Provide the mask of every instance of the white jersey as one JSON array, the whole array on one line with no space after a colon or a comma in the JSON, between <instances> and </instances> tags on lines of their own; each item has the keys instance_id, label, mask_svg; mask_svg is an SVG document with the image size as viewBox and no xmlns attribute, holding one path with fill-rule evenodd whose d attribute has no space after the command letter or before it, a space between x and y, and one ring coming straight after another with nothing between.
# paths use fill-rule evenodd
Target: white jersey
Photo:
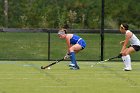
<instances>
[{"instance_id":1,"label":"white jersey","mask_svg":"<svg viewBox=\"0 0 140 93\"><path fill-rule=\"evenodd\" d=\"M132 33L132 37L129 39L130 43L130 45L136 45L140 46L140 40L135 36L136 35ZM128 30L127 29L126 34L129 32L130 32L132 31Z\"/></svg>"}]
</instances>

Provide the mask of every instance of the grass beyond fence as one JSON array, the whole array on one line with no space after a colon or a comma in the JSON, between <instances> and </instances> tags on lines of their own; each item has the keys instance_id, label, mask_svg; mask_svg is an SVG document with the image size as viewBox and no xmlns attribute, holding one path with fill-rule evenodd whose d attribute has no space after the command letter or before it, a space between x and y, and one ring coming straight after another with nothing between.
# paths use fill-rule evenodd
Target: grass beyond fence
<instances>
[{"instance_id":1,"label":"grass beyond fence","mask_svg":"<svg viewBox=\"0 0 140 93\"><path fill-rule=\"evenodd\" d=\"M0 33L0 59L3 60L25 60L48 60L48 33L19 33L13 32L15 33L3 32L5 33ZM77 60L100 60L100 34L90 33L76 33L80 36L85 39L85 40L87 44L86 48L77 55ZM104 53L104 57L105 59L110 57L115 56L120 52L121 47L119 43L120 41L124 39L124 35L118 34L105 34ZM61 58L65 55L66 51L66 45L65 40L63 40L59 39L56 33L51 33L50 36L50 58L51 60L55 60ZM135 60L140 60L140 53L138 52L133 55L132 54L132 59Z\"/></svg>"},{"instance_id":2,"label":"grass beyond fence","mask_svg":"<svg viewBox=\"0 0 140 93\"><path fill-rule=\"evenodd\" d=\"M47 35L46 33L0 33L0 59L10 59L8 60L13 59L47 59L48 43L47 44L48 40Z\"/></svg>"}]
</instances>

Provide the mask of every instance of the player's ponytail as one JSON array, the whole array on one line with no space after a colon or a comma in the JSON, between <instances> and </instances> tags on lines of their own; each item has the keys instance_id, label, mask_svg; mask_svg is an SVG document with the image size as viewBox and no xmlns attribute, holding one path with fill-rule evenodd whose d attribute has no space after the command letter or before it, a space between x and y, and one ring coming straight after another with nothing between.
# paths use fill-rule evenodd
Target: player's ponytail
<instances>
[{"instance_id":1,"label":"player's ponytail","mask_svg":"<svg viewBox=\"0 0 140 93\"><path fill-rule=\"evenodd\" d=\"M125 29L126 30L130 29L129 28L128 24L124 23L122 25Z\"/></svg>"},{"instance_id":2,"label":"player's ponytail","mask_svg":"<svg viewBox=\"0 0 140 93\"><path fill-rule=\"evenodd\" d=\"M66 35L67 33L67 29L63 29L63 30L65 33Z\"/></svg>"},{"instance_id":3,"label":"player's ponytail","mask_svg":"<svg viewBox=\"0 0 140 93\"><path fill-rule=\"evenodd\" d=\"M69 29L69 25L67 24L66 23L63 27L62 26L63 30L65 33L66 35L67 33L67 29Z\"/></svg>"},{"instance_id":4,"label":"player's ponytail","mask_svg":"<svg viewBox=\"0 0 140 93\"><path fill-rule=\"evenodd\" d=\"M70 27L66 24L62 27L61 28L58 33L59 34L67 34L67 29Z\"/></svg>"}]
</instances>

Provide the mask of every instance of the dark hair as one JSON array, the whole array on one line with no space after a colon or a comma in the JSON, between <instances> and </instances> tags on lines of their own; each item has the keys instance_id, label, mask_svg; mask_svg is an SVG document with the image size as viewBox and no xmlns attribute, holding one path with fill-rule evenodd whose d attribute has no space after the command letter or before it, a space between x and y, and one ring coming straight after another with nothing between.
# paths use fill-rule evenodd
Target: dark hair
<instances>
[{"instance_id":1,"label":"dark hair","mask_svg":"<svg viewBox=\"0 0 140 93\"><path fill-rule=\"evenodd\" d=\"M64 34L67 34L67 29L62 30L66 33Z\"/></svg>"},{"instance_id":2,"label":"dark hair","mask_svg":"<svg viewBox=\"0 0 140 93\"><path fill-rule=\"evenodd\" d=\"M127 29L128 31L129 26L127 25L129 24L123 23L122 24L126 31Z\"/></svg>"},{"instance_id":3,"label":"dark hair","mask_svg":"<svg viewBox=\"0 0 140 93\"><path fill-rule=\"evenodd\" d=\"M65 32L66 35L67 33L67 29L69 29L69 25L68 24L64 24L64 26L62 26L60 30Z\"/></svg>"}]
</instances>

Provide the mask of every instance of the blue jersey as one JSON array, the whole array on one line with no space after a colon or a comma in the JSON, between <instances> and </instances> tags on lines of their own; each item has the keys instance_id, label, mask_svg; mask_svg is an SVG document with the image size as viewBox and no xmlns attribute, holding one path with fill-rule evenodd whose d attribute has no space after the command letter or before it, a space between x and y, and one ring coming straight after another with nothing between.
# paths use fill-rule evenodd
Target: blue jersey
<instances>
[{"instance_id":1,"label":"blue jersey","mask_svg":"<svg viewBox=\"0 0 140 93\"><path fill-rule=\"evenodd\" d=\"M73 44L77 44L82 45L80 46L84 49L86 47L86 43L83 39L78 36L74 34L73 35L73 36L70 40L70 44L75 45Z\"/></svg>"}]
</instances>

